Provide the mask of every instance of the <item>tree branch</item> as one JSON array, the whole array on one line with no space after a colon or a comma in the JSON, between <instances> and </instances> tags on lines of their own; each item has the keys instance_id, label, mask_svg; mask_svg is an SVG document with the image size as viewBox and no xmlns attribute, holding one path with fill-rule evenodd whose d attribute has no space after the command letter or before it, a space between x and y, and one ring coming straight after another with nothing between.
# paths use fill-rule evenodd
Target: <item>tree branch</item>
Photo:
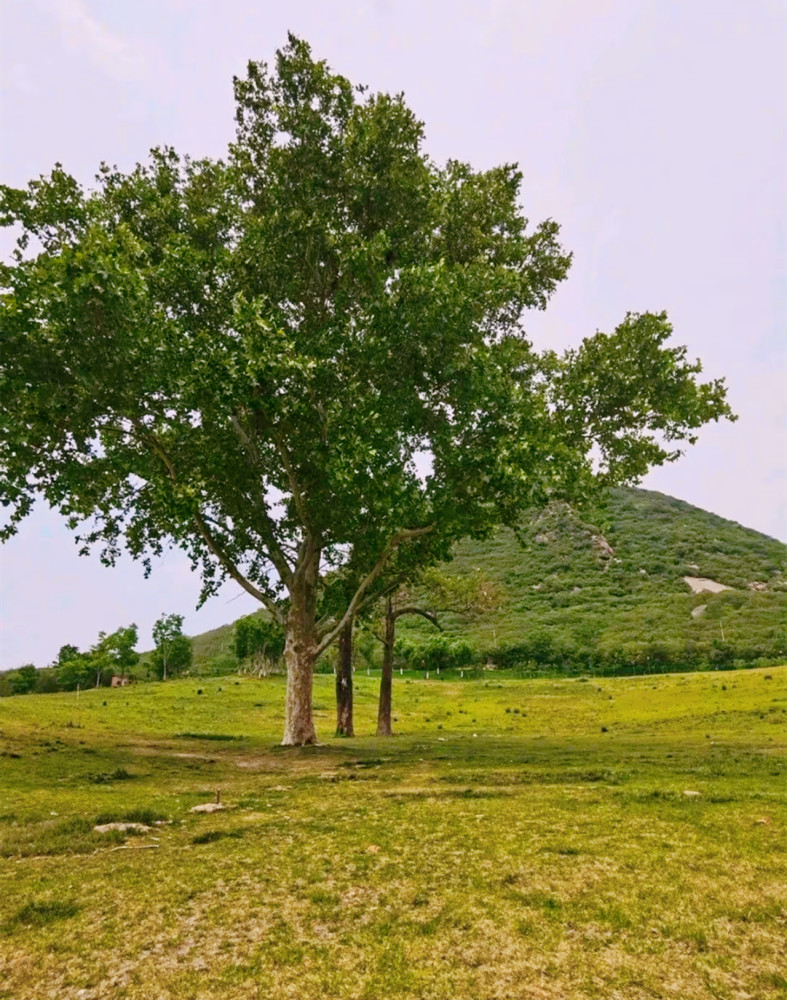
<instances>
[{"instance_id":1,"label":"tree branch","mask_svg":"<svg viewBox=\"0 0 787 1000\"><path fill-rule=\"evenodd\" d=\"M261 419L263 424L268 431L282 461L290 488L295 506L304 528L308 528L311 524L304 498L295 475L294 467L287 448L282 437L271 422L262 415Z\"/></svg>"},{"instance_id":2,"label":"tree branch","mask_svg":"<svg viewBox=\"0 0 787 1000\"><path fill-rule=\"evenodd\" d=\"M275 536L275 526L268 512L267 505L256 500L255 505L263 517L267 530L267 538L266 543L271 561L285 585L290 587L293 577L293 570L288 561L281 546ZM237 416L233 414L230 419L233 429L243 445L246 449L253 464L259 466L260 462L259 452L253 439L245 430Z\"/></svg>"},{"instance_id":3,"label":"tree branch","mask_svg":"<svg viewBox=\"0 0 787 1000\"><path fill-rule=\"evenodd\" d=\"M443 630L435 614L414 606L408 606L396 610L393 616L395 619L401 616L410 614L419 615L425 618L441 631Z\"/></svg>"},{"instance_id":4,"label":"tree branch","mask_svg":"<svg viewBox=\"0 0 787 1000\"><path fill-rule=\"evenodd\" d=\"M200 534L208 548L219 561L230 577L251 595L261 602L274 617L278 621L283 624L284 620L281 611L271 598L249 581L240 571L235 563L223 550L212 534L201 514L195 511L193 515L193 520Z\"/></svg>"},{"instance_id":5,"label":"tree branch","mask_svg":"<svg viewBox=\"0 0 787 1000\"><path fill-rule=\"evenodd\" d=\"M422 616L428 620L442 632L443 629L435 615L420 608L407 606L394 612L393 617L396 619L401 616L409 614L414 614ZM382 645L386 646L386 638L372 628L370 631L373 637L379 641Z\"/></svg>"},{"instance_id":6,"label":"tree branch","mask_svg":"<svg viewBox=\"0 0 787 1000\"><path fill-rule=\"evenodd\" d=\"M360 584L352 598L345 613L339 622L325 636L317 646L316 657L328 648L348 622L354 618L364 595L367 590L382 571L388 559L392 554L403 542L429 533L434 530L435 524L413 529L404 529L396 533L388 542L371 571Z\"/></svg>"},{"instance_id":7,"label":"tree branch","mask_svg":"<svg viewBox=\"0 0 787 1000\"><path fill-rule=\"evenodd\" d=\"M235 563L223 550L212 534L204 518L199 512L195 511L192 516L198 531L210 551L219 561L230 577L265 606L278 621L282 622L281 611L268 596L243 576ZM138 420L133 421L142 442L147 444L158 456L164 465L173 484L178 482L173 461L155 435Z\"/></svg>"}]
</instances>

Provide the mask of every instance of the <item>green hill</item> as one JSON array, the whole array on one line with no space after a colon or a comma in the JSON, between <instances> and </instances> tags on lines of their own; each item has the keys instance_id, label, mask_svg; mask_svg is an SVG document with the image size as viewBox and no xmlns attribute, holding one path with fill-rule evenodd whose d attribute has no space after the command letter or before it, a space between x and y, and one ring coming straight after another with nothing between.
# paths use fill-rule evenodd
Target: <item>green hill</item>
<instances>
[{"instance_id":1,"label":"green hill","mask_svg":"<svg viewBox=\"0 0 787 1000\"><path fill-rule=\"evenodd\" d=\"M504 666L529 660L581 666L599 664L654 666L663 663L686 666L782 658L787 650L784 630L787 606L787 582L784 575L787 546L769 537L665 495L644 490L618 489L611 491L602 529L583 521L563 506L536 515L525 528L522 546L507 529L499 531L490 541L461 543L447 572L462 573L479 567L503 588L505 598L498 612L472 623L446 618L444 626L448 638L467 640L475 649ZM705 578L729 588L718 593L693 593L684 577ZM417 641L427 641L430 627L410 618L400 633Z\"/></svg>"},{"instance_id":2,"label":"green hill","mask_svg":"<svg viewBox=\"0 0 787 1000\"><path fill-rule=\"evenodd\" d=\"M784 574L787 549L781 542L661 493L636 489L613 489L600 526L582 520L563 506L539 513L524 527L522 545L509 530L500 530L489 541L461 543L446 571L458 575L478 568L501 586L503 601L497 612L472 621L444 615L442 636L450 643L469 643L479 660L503 666L535 665L570 670L597 669L608 672L774 662L787 655L787 581ZM206 673L232 671L238 667L232 648L232 624L194 637L195 670ZM439 634L420 618L402 618L398 633L417 664ZM684 577L707 579L730 589L715 593L693 593Z\"/></svg>"}]
</instances>

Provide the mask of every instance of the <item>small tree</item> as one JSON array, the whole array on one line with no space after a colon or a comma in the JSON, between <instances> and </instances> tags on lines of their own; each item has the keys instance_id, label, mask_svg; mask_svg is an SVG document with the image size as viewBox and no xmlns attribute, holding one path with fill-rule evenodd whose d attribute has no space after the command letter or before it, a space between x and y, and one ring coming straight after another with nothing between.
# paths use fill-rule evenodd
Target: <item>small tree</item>
<instances>
[{"instance_id":1,"label":"small tree","mask_svg":"<svg viewBox=\"0 0 787 1000\"><path fill-rule=\"evenodd\" d=\"M161 680L165 680L167 676L176 676L189 669L193 661L193 648L192 641L188 636L181 634L173 637L170 643L166 671L165 675L163 660L158 649L154 650L151 659L151 665L156 676Z\"/></svg>"},{"instance_id":2,"label":"small tree","mask_svg":"<svg viewBox=\"0 0 787 1000\"><path fill-rule=\"evenodd\" d=\"M157 676L164 681L172 673L180 672L191 664L192 655L191 642L182 632L183 615L174 614L163 614L154 624L152 632L155 647L152 659L153 668Z\"/></svg>"},{"instance_id":3,"label":"small tree","mask_svg":"<svg viewBox=\"0 0 787 1000\"><path fill-rule=\"evenodd\" d=\"M419 615L440 629L438 614L448 612L466 617L473 617L490 612L499 606L503 597L500 587L477 570L470 574L452 575L432 566L421 575L418 585L403 586L386 597L383 631L377 636L383 644L383 659L378 711L377 735L392 735L392 694L393 658L396 645L396 621L406 615ZM428 661L438 667L452 661L451 645L442 636L431 645ZM465 661L467 654L457 650L457 654Z\"/></svg>"},{"instance_id":4,"label":"small tree","mask_svg":"<svg viewBox=\"0 0 787 1000\"><path fill-rule=\"evenodd\" d=\"M335 736L354 737L353 696L353 638L354 624L351 619L345 626L339 636L337 654L337 661L335 673L335 688L337 712Z\"/></svg>"},{"instance_id":5,"label":"small tree","mask_svg":"<svg viewBox=\"0 0 787 1000\"><path fill-rule=\"evenodd\" d=\"M74 659L80 655L78 647L72 644L66 644L60 647L57 659L53 665L51 666L56 667L64 663Z\"/></svg>"},{"instance_id":6,"label":"small tree","mask_svg":"<svg viewBox=\"0 0 787 1000\"><path fill-rule=\"evenodd\" d=\"M109 634L100 631L98 642L93 646L89 655L89 660L96 679L96 688L100 685L103 675L122 674L139 661L139 655L135 649L138 637L137 625L133 624L129 626L121 628Z\"/></svg>"},{"instance_id":7,"label":"small tree","mask_svg":"<svg viewBox=\"0 0 787 1000\"><path fill-rule=\"evenodd\" d=\"M254 614L245 617L236 622L234 636L234 649L241 666L245 666L254 676L267 676L280 664L284 651L285 638L284 630L279 622L264 617L260 614Z\"/></svg>"},{"instance_id":8,"label":"small tree","mask_svg":"<svg viewBox=\"0 0 787 1000\"><path fill-rule=\"evenodd\" d=\"M31 692L35 689L37 676L34 664L27 664L10 673L8 676L9 683L13 694L23 694Z\"/></svg>"},{"instance_id":9,"label":"small tree","mask_svg":"<svg viewBox=\"0 0 787 1000\"><path fill-rule=\"evenodd\" d=\"M74 646L63 646L57 662L54 666L59 687L67 691L86 687L94 675L94 667L90 654L81 652Z\"/></svg>"}]
</instances>

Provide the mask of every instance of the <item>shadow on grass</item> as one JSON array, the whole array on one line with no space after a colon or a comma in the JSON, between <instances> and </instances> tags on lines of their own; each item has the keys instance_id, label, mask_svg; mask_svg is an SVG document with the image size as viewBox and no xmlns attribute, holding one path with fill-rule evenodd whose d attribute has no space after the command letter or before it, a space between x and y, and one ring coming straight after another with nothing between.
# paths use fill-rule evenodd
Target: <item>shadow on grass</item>
<instances>
[{"instance_id":1,"label":"shadow on grass","mask_svg":"<svg viewBox=\"0 0 787 1000\"><path fill-rule=\"evenodd\" d=\"M66 919L76 915L80 911L81 907L73 901L53 901L33 901L26 904L0 926L3 932L10 933L19 928L41 927L59 920Z\"/></svg>"}]
</instances>

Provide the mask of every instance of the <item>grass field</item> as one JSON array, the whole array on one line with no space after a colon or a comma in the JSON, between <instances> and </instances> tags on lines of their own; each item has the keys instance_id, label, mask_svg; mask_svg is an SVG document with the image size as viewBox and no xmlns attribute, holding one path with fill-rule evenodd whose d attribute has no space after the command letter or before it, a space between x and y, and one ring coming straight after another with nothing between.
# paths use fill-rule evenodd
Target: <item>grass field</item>
<instances>
[{"instance_id":1,"label":"grass field","mask_svg":"<svg viewBox=\"0 0 787 1000\"><path fill-rule=\"evenodd\" d=\"M0 996L16 1000L86 998L439 998L447 1000L498 998L773 998L787 996L784 797L787 708L786 669L597 680L525 681L396 678L394 697L398 738L332 740L332 677L316 677L317 723L325 745L297 750L280 748L284 681L212 678L70 694L16 697L0 702L3 754L0 760ZM357 674L357 731L372 732L376 678ZM226 811L192 814L191 806L214 800L218 788ZM94 825L116 821L140 824L136 830L95 832Z\"/></svg>"}]
</instances>

